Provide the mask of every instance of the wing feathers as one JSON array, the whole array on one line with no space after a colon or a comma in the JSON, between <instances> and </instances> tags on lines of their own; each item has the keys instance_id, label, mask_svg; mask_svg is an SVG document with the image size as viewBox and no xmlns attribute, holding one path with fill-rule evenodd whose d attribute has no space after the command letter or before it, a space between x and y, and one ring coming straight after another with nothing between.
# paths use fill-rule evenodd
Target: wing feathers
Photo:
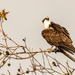
<instances>
[{"instance_id":1,"label":"wing feathers","mask_svg":"<svg viewBox=\"0 0 75 75\"><path fill-rule=\"evenodd\" d=\"M52 29L45 29L42 31L42 35L50 45L54 45L58 47L63 48L63 50L65 50L71 53L75 53L75 49L73 45L72 46L72 41L67 30L63 27L61 27L61 26L56 24L53 22L52 21L52 25L49 25L54 28Z\"/></svg>"}]
</instances>

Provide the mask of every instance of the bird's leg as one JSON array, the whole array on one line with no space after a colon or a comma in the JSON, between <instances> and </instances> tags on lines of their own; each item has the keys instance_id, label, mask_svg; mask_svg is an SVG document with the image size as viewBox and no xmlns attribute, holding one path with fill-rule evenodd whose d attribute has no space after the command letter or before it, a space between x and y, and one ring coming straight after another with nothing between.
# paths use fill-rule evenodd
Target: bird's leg
<instances>
[{"instance_id":1,"label":"bird's leg","mask_svg":"<svg viewBox=\"0 0 75 75\"><path fill-rule=\"evenodd\" d=\"M54 51L55 53L59 52L59 50L57 46Z\"/></svg>"},{"instance_id":2,"label":"bird's leg","mask_svg":"<svg viewBox=\"0 0 75 75\"><path fill-rule=\"evenodd\" d=\"M56 53L58 49L58 47L54 46L51 48L55 51L52 51Z\"/></svg>"},{"instance_id":3,"label":"bird's leg","mask_svg":"<svg viewBox=\"0 0 75 75\"><path fill-rule=\"evenodd\" d=\"M53 45L51 47L53 50Z\"/></svg>"},{"instance_id":4,"label":"bird's leg","mask_svg":"<svg viewBox=\"0 0 75 75\"><path fill-rule=\"evenodd\" d=\"M48 52L50 53L51 52L56 52L54 53L60 52L59 48L57 46L51 45L51 48L47 49L50 50L52 49L53 50Z\"/></svg>"},{"instance_id":5,"label":"bird's leg","mask_svg":"<svg viewBox=\"0 0 75 75\"><path fill-rule=\"evenodd\" d=\"M61 52L59 48L57 47L56 47L54 52L57 53L57 52Z\"/></svg>"},{"instance_id":6,"label":"bird's leg","mask_svg":"<svg viewBox=\"0 0 75 75\"><path fill-rule=\"evenodd\" d=\"M53 50L48 52L50 53L51 52L55 52L56 54L57 50L57 47L53 45L50 46L52 47L46 50Z\"/></svg>"}]
</instances>

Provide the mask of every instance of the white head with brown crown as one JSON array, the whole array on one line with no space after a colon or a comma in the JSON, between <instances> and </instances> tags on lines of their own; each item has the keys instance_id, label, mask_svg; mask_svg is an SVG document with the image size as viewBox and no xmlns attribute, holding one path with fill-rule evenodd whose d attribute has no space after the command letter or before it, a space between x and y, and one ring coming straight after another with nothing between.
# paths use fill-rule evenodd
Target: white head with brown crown
<instances>
[{"instance_id":1,"label":"white head with brown crown","mask_svg":"<svg viewBox=\"0 0 75 75\"><path fill-rule=\"evenodd\" d=\"M49 17L45 17L42 21L45 29L49 28L50 24L51 26L51 20L50 22Z\"/></svg>"}]
</instances>

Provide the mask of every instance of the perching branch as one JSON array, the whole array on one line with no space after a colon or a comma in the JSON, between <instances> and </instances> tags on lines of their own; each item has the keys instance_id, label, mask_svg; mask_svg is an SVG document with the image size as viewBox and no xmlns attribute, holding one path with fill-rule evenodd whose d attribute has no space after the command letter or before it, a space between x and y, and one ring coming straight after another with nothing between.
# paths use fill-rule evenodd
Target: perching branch
<instances>
[{"instance_id":1,"label":"perching branch","mask_svg":"<svg viewBox=\"0 0 75 75\"><path fill-rule=\"evenodd\" d=\"M75 62L75 58L74 58L64 51L62 53L74 62Z\"/></svg>"}]
</instances>

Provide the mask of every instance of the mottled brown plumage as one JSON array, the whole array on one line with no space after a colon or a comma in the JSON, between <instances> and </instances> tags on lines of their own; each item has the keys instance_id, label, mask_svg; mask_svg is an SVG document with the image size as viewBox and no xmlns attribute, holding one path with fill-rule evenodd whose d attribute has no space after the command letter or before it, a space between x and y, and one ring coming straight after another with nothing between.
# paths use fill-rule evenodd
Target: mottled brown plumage
<instances>
[{"instance_id":1,"label":"mottled brown plumage","mask_svg":"<svg viewBox=\"0 0 75 75\"><path fill-rule=\"evenodd\" d=\"M51 45L53 45L57 47L61 50L61 49L67 51L71 53L75 53L75 49L73 45L72 46L72 41L67 30L63 27L53 22L51 22L51 25L48 25L50 26L42 31L42 35L47 42Z\"/></svg>"}]
</instances>

